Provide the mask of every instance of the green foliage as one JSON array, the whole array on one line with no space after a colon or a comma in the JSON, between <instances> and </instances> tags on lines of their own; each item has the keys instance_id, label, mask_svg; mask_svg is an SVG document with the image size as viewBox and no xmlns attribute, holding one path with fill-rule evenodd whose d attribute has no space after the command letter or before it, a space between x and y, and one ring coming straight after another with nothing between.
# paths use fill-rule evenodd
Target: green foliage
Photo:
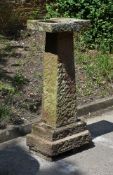
<instances>
[{"instance_id":1,"label":"green foliage","mask_svg":"<svg viewBox=\"0 0 113 175\"><path fill-rule=\"evenodd\" d=\"M106 97L112 95L112 91L113 75L113 55L108 54L104 54L95 50L89 50L86 52L78 52L77 55L76 59L77 69L77 87L76 85L77 90L77 94L79 98L83 98L83 101L89 101L93 99Z\"/></svg>"},{"instance_id":2,"label":"green foliage","mask_svg":"<svg viewBox=\"0 0 113 175\"><path fill-rule=\"evenodd\" d=\"M40 14L39 10L40 12L39 8L37 8L33 10L29 18L32 19L37 19L39 16L39 12Z\"/></svg>"},{"instance_id":3,"label":"green foliage","mask_svg":"<svg viewBox=\"0 0 113 175\"><path fill-rule=\"evenodd\" d=\"M0 91L1 91L7 94L14 94L15 92L14 86L13 88L11 85L4 83L0 81Z\"/></svg>"},{"instance_id":4,"label":"green foliage","mask_svg":"<svg viewBox=\"0 0 113 175\"><path fill-rule=\"evenodd\" d=\"M84 37L84 41L88 43L91 48L98 48L102 50L112 52L113 50L113 5L112 0L68 0L63 0L65 1L60 0L56 0L46 4L47 14L46 18L55 17L72 17L86 19L90 19L91 21L92 26L90 30L87 32L86 33Z\"/></svg>"},{"instance_id":5,"label":"green foliage","mask_svg":"<svg viewBox=\"0 0 113 175\"><path fill-rule=\"evenodd\" d=\"M22 87L28 83L28 80L20 73L16 73L16 74L13 79L13 85L18 89L22 88Z\"/></svg>"},{"instance_id":6,"label":"green foliage","mask_svg":"<svg viewBox=\"0 0 113 175\"><path fill-rule=\"evenodd\" d=\"M39 1L41 0L33 0L34 6L34 8L30 16L30 20L31 19L43 18L45 16L46 12L46 8L45 7L46 1L44 0Z\"/></svg>"},{"instance_id":7,"label":"green foliage","mask_svg":"<svg viewBox=\"0 0 113 175\"><path fill-rule=\"evenodd\" d=\"M5 128L7 124L10 119L11 112L9 107L5 105L1 104L3 105L0 105L0 128Z\"/></svg>"},{"instance_id":8,"label":"green foliage","mask_svg":"<svg viewBox=\"0 0 113 175\"><path fill-rule=\"evenodd\" d=\"M97 52L95 56L95 53L89 54L90 53L86 53L84 54L79 54L78 63L81 64L86 73L89 78L93 80L99 85L104 81L106 81L112 83L113 81L113 57L107 54L98 53Z\"/></svg>"}]
</instances>

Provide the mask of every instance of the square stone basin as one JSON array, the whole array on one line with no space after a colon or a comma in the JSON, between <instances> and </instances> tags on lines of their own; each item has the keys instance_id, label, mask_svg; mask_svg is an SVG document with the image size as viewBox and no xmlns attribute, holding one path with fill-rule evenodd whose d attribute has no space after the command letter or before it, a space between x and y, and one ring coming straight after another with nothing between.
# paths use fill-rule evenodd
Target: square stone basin
<instances>
[{"instance_id":1,"label":"square stone basin","mask_svg":"<svg viewBox=\"0 0 113 175\"><path fill-rule=\"evenodd\" d=\"M90 25L90 20L83 20L72 18L50 18L52 19L42 20L28 20L27 27L28 29L35 30L42 32L48 32L52 33L61 32L67 32L65 31L70 32L76 31L78 32L84 29L87 29Z\"/></svg>"}]
</instances>

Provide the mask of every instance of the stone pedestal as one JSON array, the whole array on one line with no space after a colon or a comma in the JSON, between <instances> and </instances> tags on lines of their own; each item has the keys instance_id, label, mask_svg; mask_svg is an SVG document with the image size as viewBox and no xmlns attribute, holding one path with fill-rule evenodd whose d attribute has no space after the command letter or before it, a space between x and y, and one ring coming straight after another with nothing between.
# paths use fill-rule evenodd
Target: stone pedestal
<instances>
[{"instance_id":1,"label":"stone pedestal","mask_svg":"<svg viewBox=\"0 0 113 175\"><path fill-rule=\"evenodd\" d=\"M40 122L33 125L32 132L31 134L27 136L27 144L31 150L33 150L42 154L45 156L52 158L67 151L80 147L91 142L90 134L86 127L86 123L77 119L76 112L76 94L75 77L74 54L73 33L81 30L89 26L89 21L84 20L66 19L52 19L47 21L28 21L28 28L36 31L43 35L43 41L38 45L42 45L41 48L43 48L43 98L42 113L42 117Z\"/></svg>"}]
</instances>

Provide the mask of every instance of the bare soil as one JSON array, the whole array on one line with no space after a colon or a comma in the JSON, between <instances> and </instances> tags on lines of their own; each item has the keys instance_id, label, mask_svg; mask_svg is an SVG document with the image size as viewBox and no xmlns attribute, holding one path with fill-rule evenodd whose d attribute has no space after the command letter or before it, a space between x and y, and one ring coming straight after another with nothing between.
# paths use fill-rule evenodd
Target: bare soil
<instances>
[{"instance_id":1,"label":"bare soil","mask_svg":"<svg viewBox=\"0 0 113 175\"><path fill-rule=\"evenodd\" d=\"M37 53L35 48L32 45L31 38L28 34L26 37L21 38L18 40L11 40L4 38L0 39L0 84L1 82L0 91L0 106L7 107L10 109L9 115L11 115L6 123L16 124L20 124L26 121L30 121L40 115L41 110L42 92L42 58L41 54ZM113 85L105 80L100 85L95 83L95 79L91 79L87 76L83 66L77 62L76 67L76 76L77 98L77 104L82 105L104 97L107 97L113 95ZM84 63L87 64L89 63Z\"/></svg>"}]
</instances>

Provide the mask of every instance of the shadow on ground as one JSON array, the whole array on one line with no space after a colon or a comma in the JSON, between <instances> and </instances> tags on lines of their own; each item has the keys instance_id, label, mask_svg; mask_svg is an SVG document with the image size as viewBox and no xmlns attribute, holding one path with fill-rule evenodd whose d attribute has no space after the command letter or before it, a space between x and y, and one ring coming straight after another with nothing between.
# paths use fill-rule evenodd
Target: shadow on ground
<instances>
[{"instance_id":1,"label":"shadow on ground","mask_svg":"<svg viewBox=\"0 0 113 175\"><path fill-rule=\"evenodd\" d=\"M47 167L49 168L43 169L41 172L40 170L40 175L86 175L86 174L80 171L78 166L77 166L75 162L71 163L73 162L62 160L56 162L54 163L50 163L52 164Z\"/></svg>"},{"instance_id":2,"label":"shadow on ground","mask_svg":"<svg viewBox=\"0 0 113 175\"><path fill-rule=\"evenodd\" d=\"M15 146L11 148L5 148L1 150L0 151L0 175L37 175L37 173L39 170L39 164L37 160L35 159L27 152L22 148L19 146Z\"/></svg>"},{"instance_id":3,"label":"shadow on ground","mask_svg":"<svg viewBox=\"0 0 113 175\"><path fill-rule=\"evenodd\" d=\"M22 138L22 144L20 143L21 141L17 139L17 142L15 142L11 141L10 145L8 141L8 143L3 143L2 146L0 144L0 175L86 175L79 170L79 166L75 163L77 162L71 162L67 160L63 159L55 162L50 162L43 159L30 153L28 150L28 149L25 144L25 140L26 139Z\"/></svg>"},{"instance_id":4,"label":"shadow on ground","mask_svg":"<svg viewBox=\"0 0 113 175\"><path fill-rule=\"evenodd\" d=\"M103 120L89 125L88 124L88 129L89 129L93 138L95 138L99 136L104 135L108 133L113 132L113 123L111 122L105 121L107 120Z\"/></svg>"}]
</instances>

